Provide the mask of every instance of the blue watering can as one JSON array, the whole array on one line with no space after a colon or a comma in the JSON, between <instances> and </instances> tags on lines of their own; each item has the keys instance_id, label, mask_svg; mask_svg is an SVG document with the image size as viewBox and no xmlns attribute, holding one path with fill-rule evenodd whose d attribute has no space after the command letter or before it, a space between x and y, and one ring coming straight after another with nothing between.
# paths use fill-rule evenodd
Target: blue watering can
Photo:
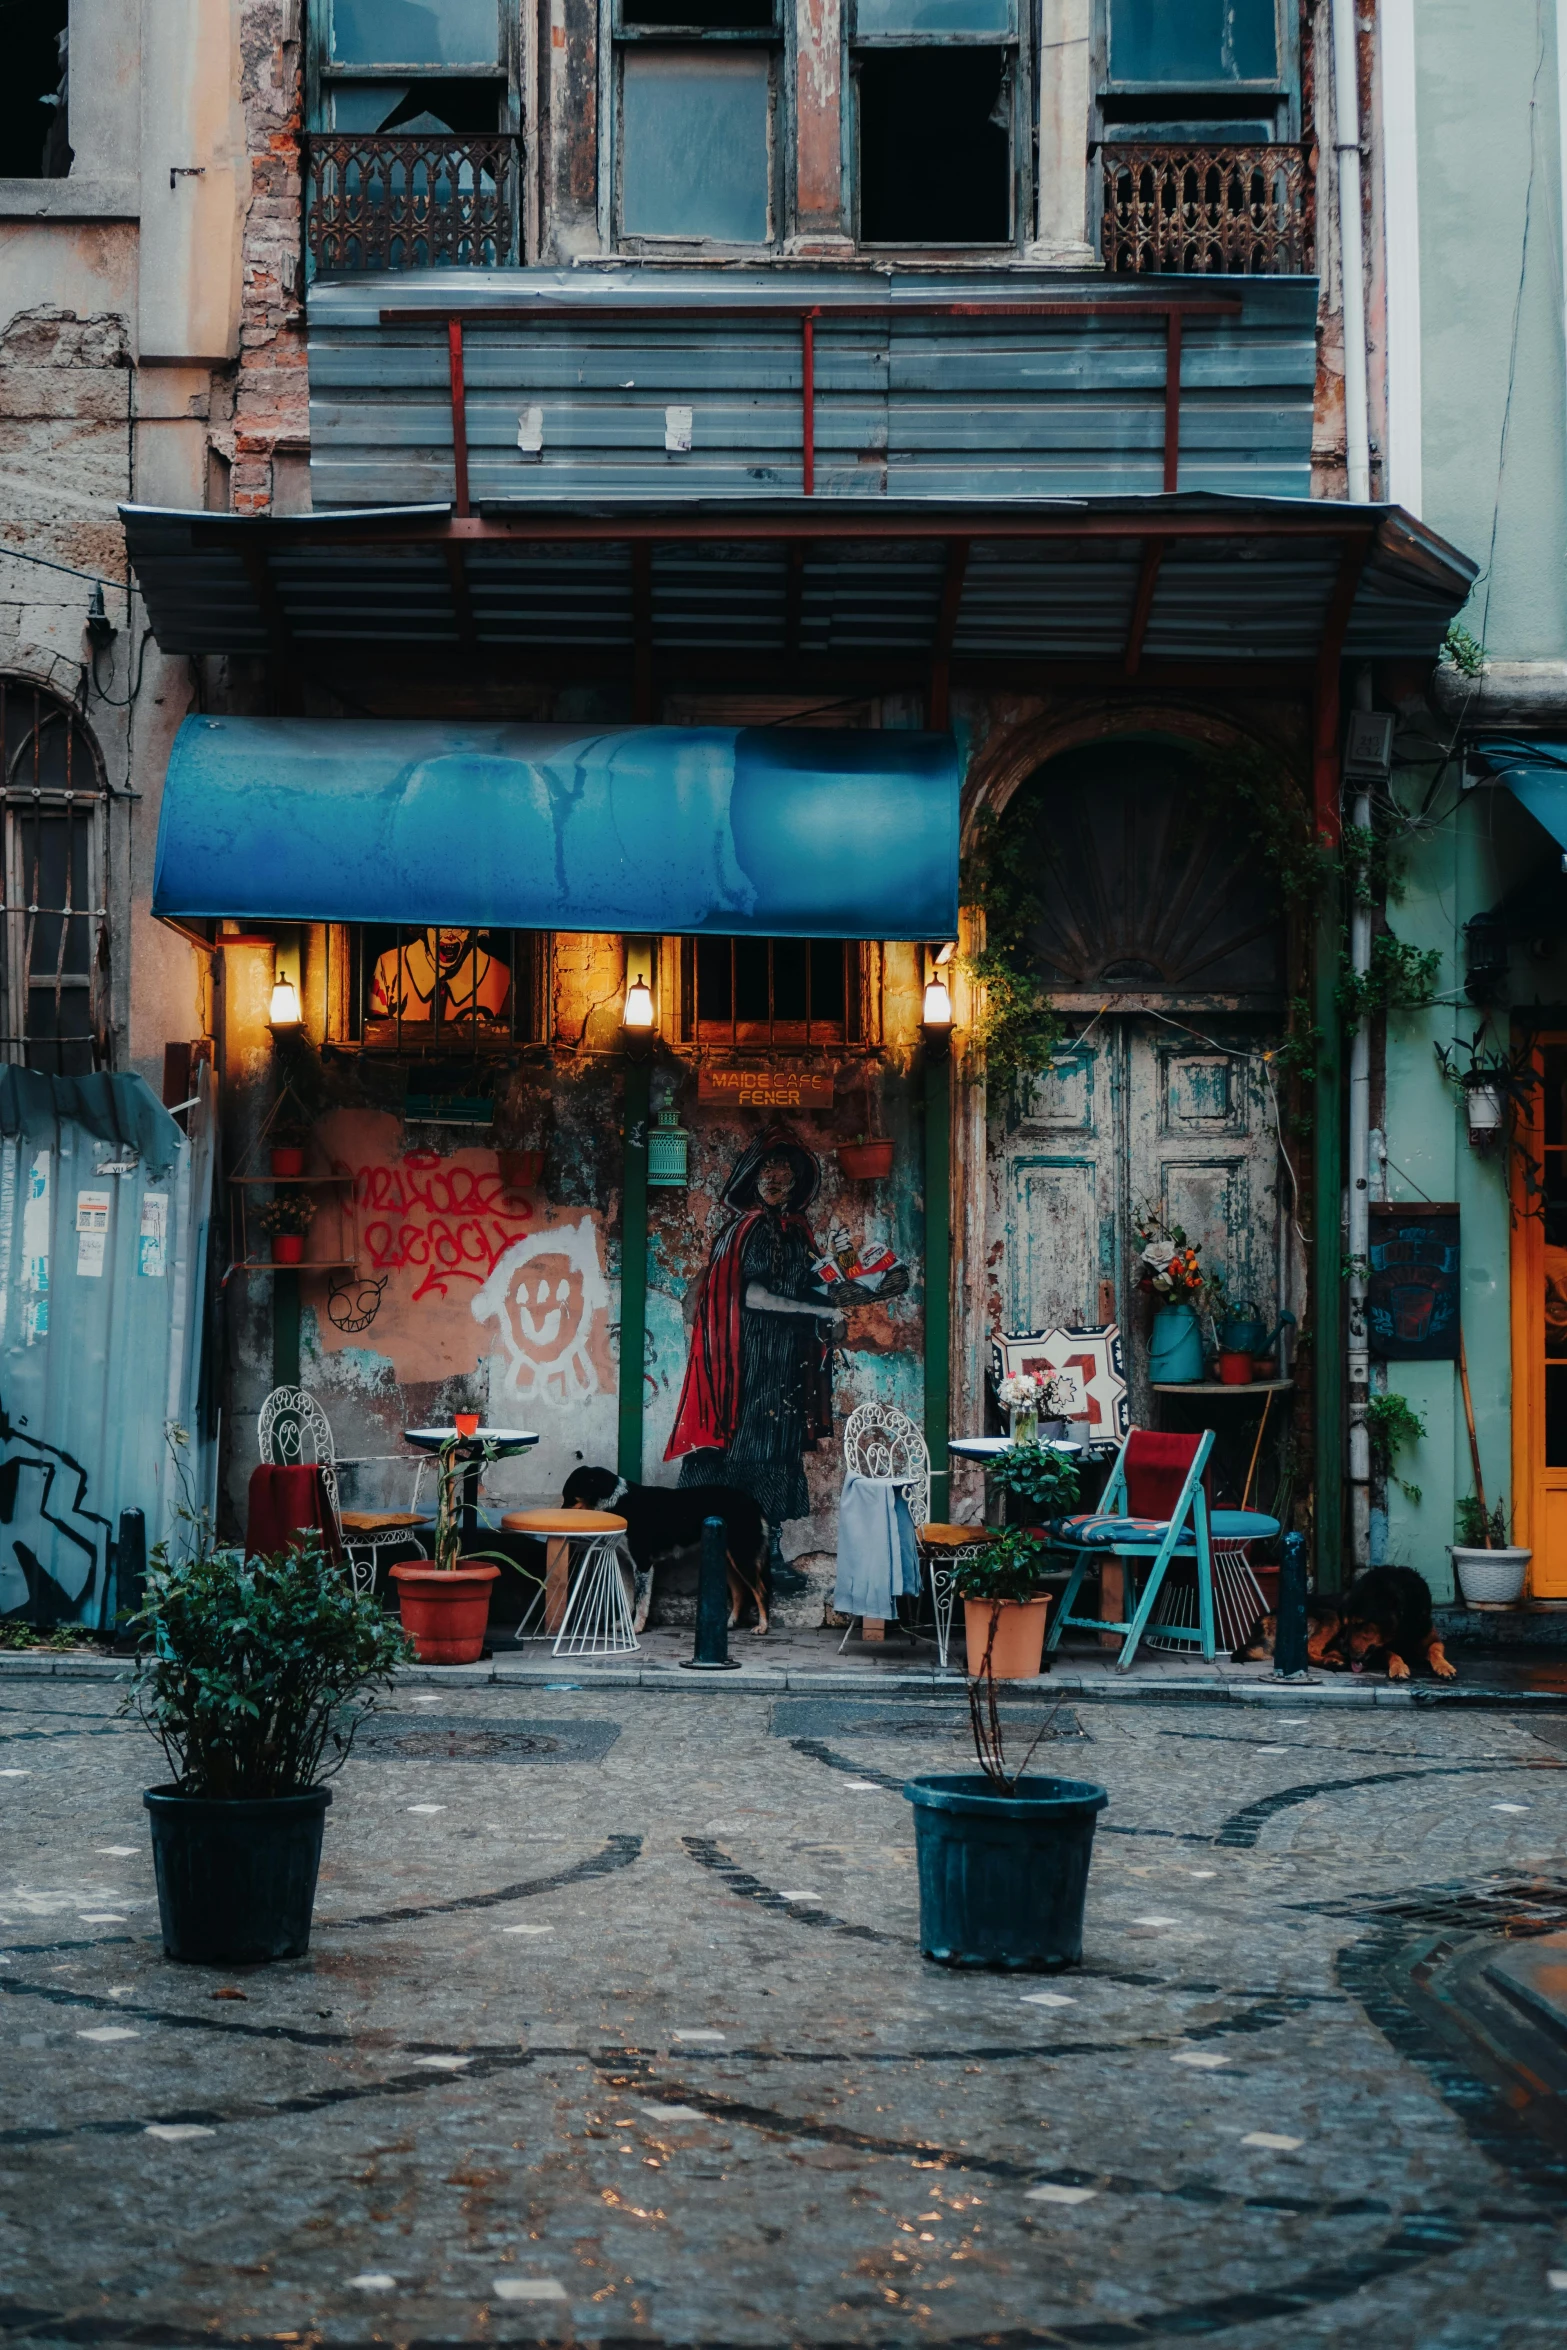
<instances>
[{"instance_id":1,"label":"blue watering can","mask_svg":"<svg viewBox=\"0 0 1567 2350\"><path fill-rule=\"evenodd\" d=\"M1265 1335L1263 1319L1251 1305L1241 1302L1234 1305L1220 1328L1219 1340L1222 1351L1248 1354L1254 1357L1265 1357L1273 1350L1286 1326L1296 1327L1296 1318L1292 1312L1283 1312L1273 1330Z\"/></svg>"}]
</instances>

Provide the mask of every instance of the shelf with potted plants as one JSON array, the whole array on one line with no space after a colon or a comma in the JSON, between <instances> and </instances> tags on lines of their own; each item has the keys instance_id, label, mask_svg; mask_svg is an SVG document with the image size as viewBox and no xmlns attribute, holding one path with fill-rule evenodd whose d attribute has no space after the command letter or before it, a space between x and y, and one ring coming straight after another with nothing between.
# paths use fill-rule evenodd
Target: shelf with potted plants
<instances>
[{"instance_id":1,"label":"shelf with potted plants","mask_svg":"<svg viewBox=\"0 0 1567 2350\"><path fill-rule=\"evenodd\" d=\"M358 1242L354 1176L348 1173L306 1171L312 1126L291 1090L286 1086L269 1112L258 1137L228 1180L233 1194L233 1247L229 1271L267 1275L290 1267L315 1273L357 1272ZM322 1203L318 1192L331 1197L337 1213L338 1254L305 1259L304 1243ZM267 1256L251 1249L251 1224L272 1244ZM255 1187L266 1187L272 1196L258 1206L250 1203ZM265 1170L257 1163L265 1156Z\"/></svg>"}]
</instances>

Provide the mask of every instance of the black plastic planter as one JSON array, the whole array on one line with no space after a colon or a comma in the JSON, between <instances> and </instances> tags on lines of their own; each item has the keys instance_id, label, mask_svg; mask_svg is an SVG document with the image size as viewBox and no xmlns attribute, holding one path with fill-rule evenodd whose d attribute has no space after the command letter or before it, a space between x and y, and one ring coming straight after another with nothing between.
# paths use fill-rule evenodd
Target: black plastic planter
<instances>
[{"instance_id":1,"label":"black plastic planter","mask_svg":"<svg viewBox=\"0 0 1567 2350\"><path fill-rule=\"evenodd\" d=\"M1023 1793L1001 1796L982 1773L929 1776L909 1781L902 1791L915 1807L922 1950L927 1958L947 1966L1050 1972L1081 1961L1084 1906L1096 1818L1109 1801L1106 1791L1090 1782L1045 1777L1025 1779Z\"/></svg>"},{"instance_id":2,"label":"black plastic planter","mask_svg":"<svg viewBox=\"0 0 1567 2350\"><path fill-rule=\"evenodd\" d=\"M170 1959L197 1964L251 1964L301 1956L308 1947L326 1809L333 1797L324 1786L270 1799L220 1800L188 1796L169 1786L146 1791L164 1949Z\"/></svg>"}]
</instances>

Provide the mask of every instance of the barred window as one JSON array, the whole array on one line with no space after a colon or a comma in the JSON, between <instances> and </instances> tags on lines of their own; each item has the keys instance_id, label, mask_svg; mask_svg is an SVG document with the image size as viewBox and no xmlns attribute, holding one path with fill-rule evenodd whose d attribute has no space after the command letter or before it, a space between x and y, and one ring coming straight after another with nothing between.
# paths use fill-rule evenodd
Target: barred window
<instances>
[{"instance_id":1,"label":"barred window","mask_svg":"<svg viewBox=\"0 0 1567 2350\"><path fill-rule=\"evenodd\" d=\"M484 1053L541 1036L544 944L533 932L459 927L350 925L334 927L329 940L329 1032L336 1040L355 1042L367 1051L415 1057Z\"/></svg>"},{"instance_id":2,"label":"barred window","mask_svg":"<svg viewBox=\"0 0 1567 2350\"><path fill-rule=\"evenodd\" d=\"M821 1045L859 1042L863 1035L860 945L855 941L708 937L683 941L682 987L683 1035L686 1042L737 1045Z\"/></svg>"},{"instance_id":3,"label":"barred window","mask_svg":"<svg viewBox=\"0 0 1567 2350\"><path fill-rule=\"evenodd\" d=\"M4 792L4 885L3 1042L0 1058L54 1075L82 1075L108 1066L111 1058L108 938L105 877L107 796L92 739L75 714L39 687L0 676L0 768Z\"/></svg>"}]
</instances>

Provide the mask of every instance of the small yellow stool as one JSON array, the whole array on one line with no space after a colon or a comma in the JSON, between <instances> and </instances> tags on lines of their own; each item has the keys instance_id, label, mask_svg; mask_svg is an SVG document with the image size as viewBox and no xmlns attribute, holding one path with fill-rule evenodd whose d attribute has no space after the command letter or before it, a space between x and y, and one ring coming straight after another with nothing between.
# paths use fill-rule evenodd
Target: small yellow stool
<instances>
[{"instance_id":1,"label":"small yellow stool","mask_svg":"<svg viewBox=\"0 0 1567 2350\"><path fill-rule=\"evenodd\" d=\"M556 1635L552 1653L559 1655L621 1654L639 1649L619 1564L625 1548L626 1519L613 1513L578 1509L535 1509L503 1515L500 1529L546 1541L544 1631ZM582 1545L574 1584L571 1577L571 1545Z\"/></svg>"}]
</instances>

